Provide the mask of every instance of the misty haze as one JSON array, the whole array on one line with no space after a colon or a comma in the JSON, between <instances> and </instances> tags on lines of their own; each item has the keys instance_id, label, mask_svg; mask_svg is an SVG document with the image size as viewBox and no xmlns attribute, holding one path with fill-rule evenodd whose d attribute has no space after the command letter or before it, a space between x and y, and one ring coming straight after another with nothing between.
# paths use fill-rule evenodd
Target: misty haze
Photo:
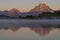
<instances>
[{"instance_id":1,"label":"misty haze","mask_svg":"<svg viewBox=\"0 0 60 40\"><path fill-rule=\"evenodd\" d=\"M60 0L0 0L0 40L60 40Z\"/></svg>"}]
</instances>

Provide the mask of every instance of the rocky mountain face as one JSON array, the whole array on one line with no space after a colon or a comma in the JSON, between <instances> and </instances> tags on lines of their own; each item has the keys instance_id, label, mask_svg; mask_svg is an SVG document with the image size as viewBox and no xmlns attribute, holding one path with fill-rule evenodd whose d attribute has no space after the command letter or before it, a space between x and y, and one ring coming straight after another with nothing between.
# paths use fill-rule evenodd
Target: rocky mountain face
<instances>
[{"instance_id":1,"label":"rocky mountain face","mask_svg":"<svg viewBox=\"0 0 60 40\"><path fill-rule=\"evenodd\" d=\"M43 3L38 4L35 8L34 8L29 11L30 12L54 12L54 10L53 10L47 5Z\"/></svg>"},{"instance_id":2,"label":"rocky mountain face","mask_svg":"<svg viewBox=\"0 0 60 40\"><path fill-rule=\"evenodd\" d=\"M14 9L11 9L8 13L9 16L14 17L18 17L21 12L17 9L16 8L12 8Z\"/></svg>"}]
</instances>

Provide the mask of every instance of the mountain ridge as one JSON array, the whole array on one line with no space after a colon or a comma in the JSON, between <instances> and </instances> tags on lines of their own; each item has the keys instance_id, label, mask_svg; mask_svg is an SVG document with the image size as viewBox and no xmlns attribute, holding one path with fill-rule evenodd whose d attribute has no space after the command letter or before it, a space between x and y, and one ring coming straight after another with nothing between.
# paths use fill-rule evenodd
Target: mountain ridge
<instances>
[{"instance_id":1,"label":"mountain ridge","mask_svg":"<svg viewBox=\"0 0 60 40\"><path fill-rule=\"evenodd\" d=\"M29 11L30 12L54 12L54 10L53 10L47 5L43 3L41 3L39 4Z\"/></svg>"}]
</instances>

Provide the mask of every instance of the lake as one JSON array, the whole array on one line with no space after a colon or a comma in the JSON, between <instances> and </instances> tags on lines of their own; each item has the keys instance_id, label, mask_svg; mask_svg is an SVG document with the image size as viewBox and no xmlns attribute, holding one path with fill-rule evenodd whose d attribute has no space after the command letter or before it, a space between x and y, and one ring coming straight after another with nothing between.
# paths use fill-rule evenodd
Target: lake
<instances>
[{"instance_id":1,"label":"lake","mask_svg":"<svg viewBox=\"0 0 60 40\"><path fill-rule=\"evenodd\" d=\"M60 40L60 20L56 19L33 19L35 20L29 19L0 19L0 40Z\"/></svg>"}]
</instances>

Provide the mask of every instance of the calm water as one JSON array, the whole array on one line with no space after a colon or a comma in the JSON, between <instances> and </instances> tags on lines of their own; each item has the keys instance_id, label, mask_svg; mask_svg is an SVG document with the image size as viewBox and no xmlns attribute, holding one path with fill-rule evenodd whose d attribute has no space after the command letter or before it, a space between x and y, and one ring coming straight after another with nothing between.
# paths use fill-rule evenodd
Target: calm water
<instances>
[{"instance_id":1,"label":"calm water","mask_svg":"<svg viewBox=\"0 0 60 40\"><path fill-rule=\"evenodd\" d=\"M0 20L0 40L60 40L60 20L55 20L57 19L53 20L45 20L47 19L43 20L29 20L23 19L25 20L21 19L20 20L16 19L12 20L14 19L3 19L5 20L1 19Z\"/></svg>"}]
</instances>

